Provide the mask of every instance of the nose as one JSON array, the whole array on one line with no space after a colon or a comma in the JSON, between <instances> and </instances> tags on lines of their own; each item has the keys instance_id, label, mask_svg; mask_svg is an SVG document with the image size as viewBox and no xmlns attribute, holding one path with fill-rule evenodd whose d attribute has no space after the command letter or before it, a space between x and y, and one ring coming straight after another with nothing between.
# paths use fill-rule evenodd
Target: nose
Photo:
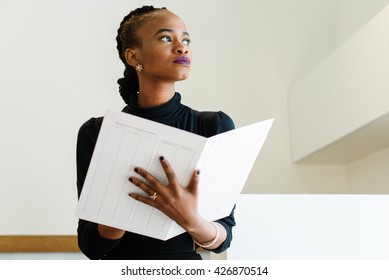
<instances>
[{"instance_id":1,"label":"nose","mask_svg":"<svg viewBox=\"0 0 389 280\"><path fill-rule=\"evenodd\" d=\"M188 46L185 45L181 43L178 43L175 47L175 48L174 52L180 54L186 54L190 51L189 50Z\"/></svg>"}]
</instances>

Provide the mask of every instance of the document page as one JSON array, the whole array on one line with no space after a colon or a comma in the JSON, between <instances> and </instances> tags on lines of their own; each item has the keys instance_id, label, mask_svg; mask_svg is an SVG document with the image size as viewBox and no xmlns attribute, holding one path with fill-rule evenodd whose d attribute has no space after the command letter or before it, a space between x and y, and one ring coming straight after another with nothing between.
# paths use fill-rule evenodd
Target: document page
<instances>
[{"instance_id":1,"label":"document page","mask_svg":"<svg viewBox=\"0 0 389 280\"><path fill-rule=\"evenodd\" d=\"M242 189L253 164L270 128L272 120L267 121L207 138L188 132L121 112L107 111L98 138L85 181L76 212L78 218L165 240L185 231L159 210L135 200L128 195L131 191L146 195L143 191L128 181L129 176L140 177L134 171L134 167L141 167L147 170L163 183L168 182L159 160L161 154L169 161L182 187L187 186L193 171L197 168L201 169L199 188L199 212L206 219L215 220L229 215L238 196Z\"/></svg>"},{"instance_id":2,"label":"document page","mask_svg":"<svg viewBox=\"0 0 389 280\"><path fill-rule=\"evenodd\" d=\"M199 191L199 212L206 220L215 220L229 215L237 200L246 182L255 161L264 143L274 119L264 121L253 124L210 137L207 142L197 168L201 170L200 186Z\"/></svg>"},{"instance_id":3,"label":"document page","mask_svg":"<svg viewBox=\"0 0 389 280\"><path fill-rule=\"evenodd\" d=\"M141 167L147 170L162 182L166 182L166 177L159 160L161 155L168 159L174 170L179 181L183 186L187 185L203 148L206 142L206 138L181 130L124 113L108 111L104 118L80 198L76 214L79 218L103 224L160 239L165 239L173 221L160 211L150 206L137 201L129 196L129 192L136 192L147 195L127 180L131 176L140 177L134 171L134 167Z\"/></svg>"}]
</instances>

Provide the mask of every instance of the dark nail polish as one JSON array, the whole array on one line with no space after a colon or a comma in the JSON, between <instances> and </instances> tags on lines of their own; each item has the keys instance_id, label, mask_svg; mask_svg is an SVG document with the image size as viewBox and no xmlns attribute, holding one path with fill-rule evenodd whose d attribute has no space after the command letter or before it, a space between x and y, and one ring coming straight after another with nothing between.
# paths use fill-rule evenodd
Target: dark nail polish
<instances>
[{"instance_id":1,"label":"dark nail polish","mask_svg":"<svg viewBox=\"0 0 389 280\"><path fill-rule=\"evenodd\" d=\"M134 168L134 171L137 173L139 173L139 168L135 167L137 168Z\"/></svg>"},{"instance_id":2,"label":"dark nail polish","mask_svg":"<svg viewBox=\"0 0 389 280\"><path fill-rule=\"evenodd\" d=\"M132 184L133 182L133 178L131 177L130 176L129 180Z\"/></svg>"},{"instance_id":3,"label":"dark nail polish","mask_svg":"<svg viewBox=\"0 0 389 280\"><path fill-rule=\"evenodd\" d=\"M195 173L198 175L200 175L200 171L199 170Z\"/></svg>"},{"instance_id":4,"label":"dark nail polish","mask_svg":"<svg viewBox=\"0 0 389 280\"><path fill-rule=\"evenodd\" d=\"M159 159L161 160L159 161L164 161L164 157L162 156L161 155Z\"/></svg>"},{"instance_id":5,"label":"dark nail polish","mask_svg":"<svg viewBox=\"0 0 389 280\"><path fill-rule=\"evenodd\" d=\"M132 197L132 195L133 194L129 193L129 196Z\"/></svg>"}]
</instances>

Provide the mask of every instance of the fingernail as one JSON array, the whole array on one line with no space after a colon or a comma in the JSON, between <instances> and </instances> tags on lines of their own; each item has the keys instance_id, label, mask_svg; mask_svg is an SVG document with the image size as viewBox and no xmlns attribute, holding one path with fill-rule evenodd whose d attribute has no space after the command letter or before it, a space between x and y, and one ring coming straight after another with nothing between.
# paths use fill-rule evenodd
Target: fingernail
<instances>
[{"instance_id":1,"label":"fingernail","mask_svg":"<svg viewBox=\"0 0 389 280\"><path fill-rule=\"evenodd\" d=\"M132 197L132 194L131 193L127 194L131 197Z\"/></svg>"},{"instance_id":2,"label":"fingernail","mask_svg":"<svg viewBox=\"0 0 389 280\"><path fill-rule=\"evenodd\" d=\"M198 175L200 175L200 171L199 170L195 173Z\"/></svg>"},{"instance_id":3,"label":"fingernail","mask_svg":"<svg viewBox=\"0 0 389 280\"><path fill-rule=\"evenodd\" d=\"M129 180L132 184L133 182L133 178L131 177L130 176Z\"/></svg>"},{"instance_id":4,"label":"fingernail","mask_svg":"<svg viewBox=\"0 0 389 280\"><path fill-rule=\"evenodd\" d=\"M137 168L134 168L134 170L137 174L139 172L139 168L135 167Z\"/></svg>"},{"instance_id":5,"label":"fingernail","mask_svg":"<svg viewBox=\"0 0 389 280\"><path fill-rule=\"evenodd\" d=\"M163 156L160 156L159 160L160 158L160 161L164 161L165 160Z\"/></svg>"}]
</instances>

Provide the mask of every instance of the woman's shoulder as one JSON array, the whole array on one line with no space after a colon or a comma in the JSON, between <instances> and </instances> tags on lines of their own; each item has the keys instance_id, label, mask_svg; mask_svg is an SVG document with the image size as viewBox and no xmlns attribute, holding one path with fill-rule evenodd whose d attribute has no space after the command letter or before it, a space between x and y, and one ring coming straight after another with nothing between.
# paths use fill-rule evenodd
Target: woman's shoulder
<instances>
[{"instance_id":1,"label":"woman's shoulder","mask_svg":"<svg viewBox=\"0 0 389 280\"><path fill-rule=\"evenodd\" d=\"M196 115L198 119L198 120L206 129L209 133L206 133L210 136L222 133L231 130L235 129L235 126L233 121L231 117L222 111L196 111Z\"/></svg>"},{"instance_id":2,"label":"woman's shoulder","mask_svg":"<svg viewBox=\"0 0 389 280\"><path fill-rule=\"evenodd\" d=\"M102 124L103 118L104 117L93 117L83 123L79 129L78 136L82 138L84 137L93 138L97 138L97 136L100 130Z\"/></svg>"}]
</instances>

